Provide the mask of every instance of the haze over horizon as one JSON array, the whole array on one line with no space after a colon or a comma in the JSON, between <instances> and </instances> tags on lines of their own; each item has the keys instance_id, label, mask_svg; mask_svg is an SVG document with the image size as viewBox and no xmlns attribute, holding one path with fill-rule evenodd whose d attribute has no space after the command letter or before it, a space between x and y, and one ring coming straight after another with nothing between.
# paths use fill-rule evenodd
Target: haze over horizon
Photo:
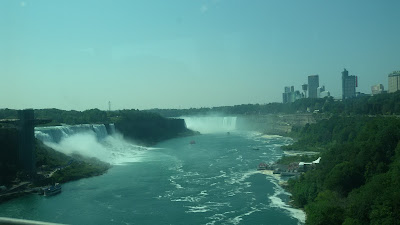
<instances>
[{"instance_id":1,"label":"haze over horizon","mask_svg":"<svg viewBox=\"0 0 400 225\"><path fill-rule=\"evenodd\" d=\"M399 43L400 1L340 1L324 2L315 0L305 1L236 1L218 0L188 1L181 0L161 1L63 1L5 0L0 2L0 26L2 31L0 37L0 108L53 108L81 110L96 108L106 110L111 100L113 110L134 108L138 109L208 107L253 103L281 102L284 86L294 86L299 91L309 75L318 74L320 82L335 97L339 98L341 94L341 72L345 67L351 75L357 75L359 83L358 91L369 94L371 85L383 84L387 90L387 75L395 70L400 70Z\"/></svg>"}]
</instances>

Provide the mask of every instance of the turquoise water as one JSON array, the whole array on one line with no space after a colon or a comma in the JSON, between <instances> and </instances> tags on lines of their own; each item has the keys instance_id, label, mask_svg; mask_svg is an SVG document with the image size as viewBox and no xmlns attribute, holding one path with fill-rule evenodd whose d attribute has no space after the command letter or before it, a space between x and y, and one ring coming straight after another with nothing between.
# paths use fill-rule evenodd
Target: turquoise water
<instances>
[{"instance_id":1,"label":"turquoise water","mask_svg":"<svg viewBox=\"0 0 400 225\"><path fill-rule=\"evenodd\" d=\"M141 149L134 162L117 163L104 175L64 184L62 194L50 197L32 195L13 200L0 205L0 216L73 224L301 224L305 216L298 210L289 208L286 203L288 196L282 188L278 186L276 178L259 173L256 168L260 162L272 162L281 157L282 152L279 148L282 144L289 143L290 139L276 136L262 137L258 133L232 132L231 133L207 134L191 137L175 139L162 143L150 149ZM190 140L195 140L197 144L189 145ZM252 150L256 146L260 150Z\"/></svg>"}]
</instances>

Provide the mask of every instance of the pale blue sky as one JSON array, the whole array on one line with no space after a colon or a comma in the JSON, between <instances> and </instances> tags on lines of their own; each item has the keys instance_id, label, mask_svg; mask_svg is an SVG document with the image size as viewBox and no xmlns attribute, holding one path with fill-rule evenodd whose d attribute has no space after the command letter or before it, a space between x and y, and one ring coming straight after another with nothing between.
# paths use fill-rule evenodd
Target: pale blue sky
<instances>
[{"instance_id":1,"label":"pale blue sky","mask_svg":"<svg viewBox=\"0 0 400 225\"><path fill-rule=\"evenodd\" d=\"M369 93L371 85L382 83L387 89L387 75L394 70L400 70L400 1L344 0L337 1L277 0L230 0L204 0L200 1L176 0L117 1L103 0L86 1L80 0L1 0L0 5L0 108L54 108L84 110L92 108L107 109L110 100L113 109L134 108L139 109L205 107L253 103L281 102L284 87L293 85L299 90L302 84L307 82L307 75L320 74L320 81L336 98L341 96L341 72L345 66L350 73L359 76L359 91Z\"/></svg>"}]
</instances>

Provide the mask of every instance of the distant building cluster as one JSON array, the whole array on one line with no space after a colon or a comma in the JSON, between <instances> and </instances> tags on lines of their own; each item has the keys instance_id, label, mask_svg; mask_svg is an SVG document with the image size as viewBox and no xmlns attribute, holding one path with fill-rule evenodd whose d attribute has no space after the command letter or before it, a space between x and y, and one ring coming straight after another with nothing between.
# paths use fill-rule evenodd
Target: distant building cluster
<instances>
[{"instance_id":1,"label":"distant building cluster","mask_svg":"<svg viewBox=\"0 0 400 225\"><path fill-rule=\"evenodd\" d=\"M319 75L311 75L309 76L308 77L308 83L302 85L302 94L299 90L294 91L294 86L289 87L285 87L283 95L283 103L290 103L302 98L323 98L329 96L330 96L330 92L326 90L324 85L320 86L319 83Z\"/></svg>"},{"instance_id":2,"label":"distant building cluster","mask_svg":"<svg viewBox=\"0 0 400 225\"><path fill-rule=\"evenodd\" d=\"M319 75L308 75L308 83L302 85L302 92L294 90L294 86L286 86L283 95L283 103L290 103L302 98L322 98L330 96L330 92L326 90L324 85L320 86L319 81ZM343 100L352 98L356 97L367 96L370 95L355 91L358 86L358 77L354 75L350 75L348 70L345 69L341 72L342 76L342 94L341 99ZM400 71L394 71L388 75L388 89L386 92L382 84L378 84L371 86L371 95L375 95L385 93L392 93L400 90Z\"/></svg>"},{"instance_id":3,"label":"distant building cluster","mask_svg":"<svg viewBox=\"0 0 400 225\"><path fill-rule=\"evenodd\" d=\"M382 84L379 84L371 86L371 94L374 95L380 94L385 92L384 90L384 86Z\"/></svg>"},{"instance_id":4,"label":"distant building cluster","mask_svg":"<svg viewBox=\"0 0 400 225\"><path fill-rule=\"evenodd\" d=\"M286 88L285 86L285 92L283 94L283 103L290 103L295 101L304 97L300 92L301 91L296 91L294 90L294 86L289 87L288 85Z\"/></svg>"}]
</instances>

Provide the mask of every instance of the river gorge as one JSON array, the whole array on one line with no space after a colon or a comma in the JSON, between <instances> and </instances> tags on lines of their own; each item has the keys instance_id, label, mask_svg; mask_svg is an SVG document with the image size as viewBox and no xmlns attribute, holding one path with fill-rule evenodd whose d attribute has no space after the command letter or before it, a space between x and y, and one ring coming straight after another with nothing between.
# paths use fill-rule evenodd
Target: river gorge
<instances>
[{"instance_id":1,"label":"river gorge","mask_svg":"<svg viewBox=\"0 0 400 225\"><path fill-rule=\"evenodd\" d=\"M282 156L281 146L293 142L290 138L273 135L266 136L256 132L239 130L236 126L237 117L214 117L192 118L184 118L188 128L201 131L201 135L177 138L162 142L152 147L142 147L126 140L117 132L108 133L104 125L84 125L47 128L36 128L35 135L47 145L66 154L78 152L87 156L96 157L114 165L105 175L65 183L61 194L47 198L36 195L31 195L12 200L0 205L0 216L73 224L303 224L306 217L301 210L291 208L288 204L289 194L279 184L279 179L257 172L257 165L261 162L272 163Z\"/></svg>"}]
</instances>

